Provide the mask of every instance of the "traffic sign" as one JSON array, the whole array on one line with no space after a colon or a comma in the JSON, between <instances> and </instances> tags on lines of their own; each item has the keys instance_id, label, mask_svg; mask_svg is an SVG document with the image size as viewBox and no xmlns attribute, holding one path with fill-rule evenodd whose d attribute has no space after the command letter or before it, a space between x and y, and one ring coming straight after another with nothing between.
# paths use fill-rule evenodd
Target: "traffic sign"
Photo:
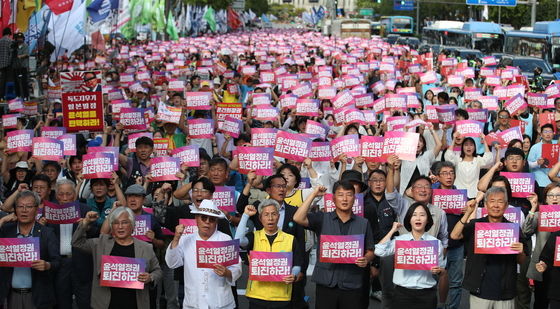
<instances>
[{"instance_id":1,"label":"traffic sign","mask_svg":"<svg viewBox=\"0 0 560 309\"><path fill-rule=\"evenodd\" d=\"M516 6L517 4L517 0L466 0L466 4L469 5L481 5L500 6Z\"/></svg>"},{"instance_id":2,"label":"traffic sign","mask_svg":"<svg viewBox=\"0 0 560 309\"><path fill-rule=\"evenodd\" d=\"M366 16L373 16L374 12L373 8L362 8L364 9L360 9L359 14L359 15Z\"/></svg>"},{"instance_id":3,"label":"traffic sign","mask_svg":"<svg viewBox=\"0 0 560 309\"><path fill-rule=\"evenodd\" d=\"M415 1L413 0L394 0L394 10L399 11L411 11L415 9L415 6L414 8ZM468 1L470 0L466 0Z\"/></svg>"}]
</instances>

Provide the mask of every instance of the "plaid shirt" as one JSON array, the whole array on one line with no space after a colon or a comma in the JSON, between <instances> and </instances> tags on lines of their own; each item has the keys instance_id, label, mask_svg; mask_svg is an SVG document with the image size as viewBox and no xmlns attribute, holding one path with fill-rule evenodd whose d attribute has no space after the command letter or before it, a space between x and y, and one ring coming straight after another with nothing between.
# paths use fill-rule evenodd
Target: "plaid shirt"
<instances>
[{"instance_id":1,"label":"plaid shirt","mask_svg":"<svg viewBox=\"0 0 560 309\"><path fill-rule=\"evenodd\" d=\"M0 39L0 69L6 68L7 67L11 65L13 54L12 45L13 41L8 37L10 36L5 36Z\"/></svg>"}]
</instances>

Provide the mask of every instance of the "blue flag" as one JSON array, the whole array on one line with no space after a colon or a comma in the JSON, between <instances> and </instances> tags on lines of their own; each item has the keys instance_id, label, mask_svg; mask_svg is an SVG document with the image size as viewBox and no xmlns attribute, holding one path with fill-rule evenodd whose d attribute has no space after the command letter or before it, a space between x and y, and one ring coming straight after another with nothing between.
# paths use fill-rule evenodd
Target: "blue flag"
<instances>
[{"instance_id":1,"label":"blue flag","mask_svg":"<svg viewBox=\"0 0 560 309\"><path fill-rule=\"evenodd\" d=\"M94 23L96 23L105 19L108 17L112 10L118 9L119 4L119 0L95 0L87 7L87 11L91 18Z\"/></svg>"},{"instance_id":2,"label":"blue flag","mask_svg":"<svg viewBox=\"0 0 560 309\"><path fill-rule=\"evenodd\" d=\"M271 22L267 16L265 16L267 15L263 13L261 16L261 19L263 23L269 23Z\"/></svg>"},{"instance_id":3,"label":"blue flag","mask_svg":"<svg viewBox=\"0 0 560 309\"><path fill-rule=\"evenodd\" d=\"M30 18L28 28L25 34L25 41L29 48L29 53L31 53L35 48L40 37L45 35L46 31L46 27L52 13L47 5L44 5L40 10L35 12Z\"/></svg>"}]
</instances>

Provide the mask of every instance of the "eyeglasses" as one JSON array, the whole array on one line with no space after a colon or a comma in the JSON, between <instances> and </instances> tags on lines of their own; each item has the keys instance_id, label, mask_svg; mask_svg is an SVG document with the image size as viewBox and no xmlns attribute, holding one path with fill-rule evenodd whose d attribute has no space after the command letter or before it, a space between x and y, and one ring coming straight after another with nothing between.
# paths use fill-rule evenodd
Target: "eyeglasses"
<instances>
[{"instance_id":1,"label":"eyeglasses","mask_svg":"<svg viewBox=\"0 0 560 309\"><path fill-rule=\"evenodd\" d=\"M440 171L439 176L446 176L444 177L450 176L454 176L455 174L455 172L441 172Z\"/></svg>"},{"instance_id":2,"label":"eyeglasses","mask_svg":"<svg viewBox=\"0 0 560 309\"><path fill-rule=\"evenodd\" d=\"M554 130L543 130L542 133L549 133L549 134L554 132L552 131Z\"/></svg>"},{"instance_id":3,"label":"eyeglasses","mask_svg":"<svg viewBox=\"0 0 560 309\"><path fill-rule=\"evenodd\" d=\"M15 209L22 210L31 210L36 207L38 206L36 206L20 205L15 207L17 208Z\"/></svg>"},{"instance_id":4,"label":"eyeglasses","mask_svg":"<svg viewBox=\"0 0 560 309\"><path fill-rule=\"evenodd\" d=\"M200 189L196 188L191 190L193 191L191 192L198 193L206 193L210 191L206 189Z\"/></svg>"},{"instance_id":5,"label":"eyeglasses","mask_svg":"<svg viewBox=\"0 0 560 309\"><path fill-rule=\"evenodd\" d=\"M285 184L275 184L270 186L273 188L280 189L286 189L287 187L287 185Z\"/></svg>"},{"instance_id":6,"label":"eyeglasses","mask_svg":"<svg viewBox=\"0 0 560 309\"><path fill-rule=\"evenodd\" d=\"M546 197L555 198L560 198L560 194L547 194Z\"/></svg>"},{"instance_id":7,"label":"eyeglasses","mask_svg":"<svg viewBox=\"0 0 560 309\"><path fill-rule=\"evenodd\" d=\"M200 220L204 222L213 223L217 222L217 219L219 218L215 217L206 215L201 215L200 218Z\"/></svg>"}]
</instances>

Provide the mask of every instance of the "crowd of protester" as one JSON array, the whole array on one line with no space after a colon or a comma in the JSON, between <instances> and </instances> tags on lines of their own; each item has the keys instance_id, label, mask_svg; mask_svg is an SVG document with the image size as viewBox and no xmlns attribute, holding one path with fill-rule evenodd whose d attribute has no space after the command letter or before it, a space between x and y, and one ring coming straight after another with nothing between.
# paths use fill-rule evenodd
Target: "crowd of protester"
<instances>
[{"instance_id":1,"label":"crowd of protester","mask_svg":"<svg viewBox=\"0 0 560 309\"><path fill-rule=\"evenodd\" d=\"M391 45L378 38L366 39L325 37L316 33L290 30L271 30L138 44L117 40L90 60L76 54L59 59L44 75L38 115L19 116L16 129L3 129L0 145L1 187L0 238L39 237L41 256L28 267L0 267L0 308L30 308L241 308L240 299L247 298L250 308L308 308L311 298L316 308L368 308L370 302L380 301L383 308L458 308L468 302L471 308L560 308L560 296L555 292L560 278L556 244L560 232L541 231L539 220L540 206L560 204L560 163L550 162L542 145L555 144L560 90L555 84L535 90L515 68L497 66L490 58L469 62L443 54L420 53L405 46ZM237 147L251 146L254 128L274 128L325 143L344 136L379 137L398 131L419 133L414 160L391 153L378 159L342 154L325 162L309 157L297 161L276 154L271 177L240 169ZM60 72L101 70L105 129L101 132L76 133L76 154L57 161L39 160L29 152L10 151L6 138L10 131L28 129L41 136L42 128L64 126L62 100L52 95L60 84ZM120 91L132 107L151 109L156 116L161 103L181 109L181 122L161 122L157 115L144 131L169 141L166 155L183 146L199 145L199 165L182 167L174 181L152 181L151 160L157 156L152 137L139 137L130 151L129 135L140 131L124 128L108 97L110 91ZM518 210L518 241L511 244L509 254L476 254L475 229L476 223L505 223L508 209ZM291 273L275 283L249 279L242 288L238 281L248 269L244 265L253 251L293 252ZM145 269L137 276L144 289L109 287L100 285L101 257L106 255L145 259ZM190 138L187 119L212 119L218 129L218 103L241 103L243 125L238 138L217 129L211 138ZM396 241L436 240L437 265L425 270L395 268ZM363 255L346 264L321 262L320 235L363 235ZM197 268L197 241L224 241L238 238L242 259L232 265ZM118 169L110 178L83 178L83 157L90 147L119 146ZM506 108L512 96L496 98L497 107L467 93L477 88L483 98L496 95L498 88L522 84L521 100L528 102L530 93L547 93L547 105L524 105L512 112ZM65 204L78 202L82 219L75 223L53 224L43 216L46 203ZM374 113L373 120L340 117L335 97L325 98L318 93L322 86L334 86L337 94L348 93L355 98L349 108L363 114ZM467 198L460 213L448 213L433 202L434 189L465 190ZM534 191L527 197L513 197L511 180L500 172L531 173L535 178ZM453 122L469 119L469 113L486 109L482 132L473 138L460 134ZM317 116L301 116L295 107L283 108L286 95L320 100ZM226 186L235 188L235 211L223 211L212 197L218 188ZM270 105L279 112L274 120L259 118L252 100L262 93L269 94ZM211 110L187 109L188 92L211 92ZM136 216L149 216L150 227L143 241L133 235ZM429 108L453 106L452 120L430 119ZM517 126L523 134L520 138L493 143L489 138ZM390 106L390 97L402 92L415 94L404 108ZM326 128L324 136L311 134L305 128L315 122ZM187 235L182 219L195 219L197 231ZM363 215L352 213L357 195L363 196ZM171 80L184 80L184 92L167 89ZM501 83L489 85L483 69L491 69ZM123 75L135 75L134 87L119 81ZM387 123L390 117L405 117L401 126ZM463 77L461 85L447 83L450 75ZM370 94L371 102L360 107L357 99ZM327 212L326 194L332 194L333 210ZM299 94L297 88L303 84L310 86L310 93ZM1 76L9 72L0 55ZM286 88L285 79L295 80L295 84ZM264 82L264 73L275 76ZM149 79L137 78L147 71ZM435 80L423 78L434 72ZM29 96L24 90L19 97Z\"/></svg>"}]
</instances>

